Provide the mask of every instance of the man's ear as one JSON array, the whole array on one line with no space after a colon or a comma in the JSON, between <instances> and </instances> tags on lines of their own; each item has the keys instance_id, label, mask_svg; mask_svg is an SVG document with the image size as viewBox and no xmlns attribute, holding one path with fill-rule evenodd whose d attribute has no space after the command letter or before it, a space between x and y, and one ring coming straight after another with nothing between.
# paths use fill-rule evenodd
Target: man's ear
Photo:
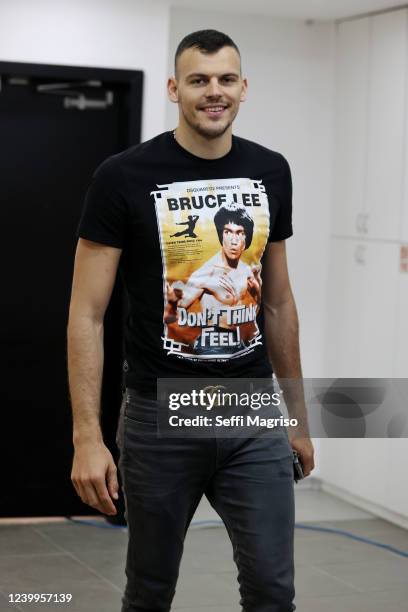
<instances>
[{"instance_id":1,"label":"man's ear","mask_svg":"<svg viewBox=\"0 0 408 612\"><path fill-rule=\"evenodd\" d=\"M242 90L240 98L240 102L244 102L246 99L247 95L247 91L248 85L247 78L243 78L245 79L242 79Z\"/></svg>"},{"instance_id":2,"label":"man's ear","mask_svg":"<svg viewBox=\"0 0 408 612\"><path fill-rule=\"evenodd\" d=\"M170 101L175 102L173 103L178 103L178 90L176 78L173 76L174 77L169 77L167 84L168 97Z\"/></svg>"}]
</instances>

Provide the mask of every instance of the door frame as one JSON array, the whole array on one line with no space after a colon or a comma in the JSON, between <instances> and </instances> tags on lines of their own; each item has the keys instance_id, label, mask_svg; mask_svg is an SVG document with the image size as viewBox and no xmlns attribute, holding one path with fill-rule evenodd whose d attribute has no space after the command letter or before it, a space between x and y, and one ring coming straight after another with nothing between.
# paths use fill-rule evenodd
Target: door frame
<instances>
[{"instance_id":1,"label":"door frame","mask_svg":"<svg viewBox=\"0 0 408 612\"><path fill-rule=\"evenodd\" d=\"M128 146L140 143L141 133L142 102L144 74L142 70L137 70L95 67L87 66L77 66L50 64L15 62L0 61L0 76L14 76L55 79L80 80L91 80L96 78L102 81L107 81L129 85L129 106L128 111L129 115Z\"/></svg>"},{"instance_id":2,"label":"door frame","mask_svg":"<svg viewBox=\"0 0 408 612\"><path fill-rule=\"evenodd\" d=\"M0 61L0 76L6 78L13 76L36 80L40 79L60 81L64 80L71 81L100 80L105 87L119 85L126 89L123 96L125 103L124 110L127 119L122 134L124 142L122 149L140 143L141 131L143 85L144 76L143 71L100 67ZM90 511L89 507L82 503L69 482L69 467L66 473L67 478L58 482L60 488L56 487L56 481L47 477L43 488L30 488L29 483L24 481L20 466L18 466L17 483L24 483L24 494L15 496L14 487L0 504L0 517L9 516L48 516L56 514L63 516L69 514L88 515ZM119 408L124 377L121 362L117 362L117 384L107 387L106 371L103 372L102 385L101 410L104 405L104 398L109 394L117 399L110 404ZM23 503L24 495L51 491L53 487L58 489L60 499L54 502L51 513L46 514L47 500L36 501L28 510ZM110 307L115 294L123 300L121 307L122 346L121 358L123 362L123 327L126 311L126 307L120 273L118 274L108 307ZM55 461L68 465L72 465L72 451L67 433L67 447ZM62 418L72 419L69 394L63 397ZM123 504L120 497L119 512ZM114 453L113 442L109 449ZM105 338L110 334L105 333ZM65 446L65 438L62 445Z\"/></svg>"}]
</instances>

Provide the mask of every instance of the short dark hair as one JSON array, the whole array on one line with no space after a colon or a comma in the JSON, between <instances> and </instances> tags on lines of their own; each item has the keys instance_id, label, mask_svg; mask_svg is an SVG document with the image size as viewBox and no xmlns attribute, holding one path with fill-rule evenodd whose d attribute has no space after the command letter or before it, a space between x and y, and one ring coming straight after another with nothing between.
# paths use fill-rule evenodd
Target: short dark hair
<instances>
[{"instance_id":1,"label":"short dark hair","mask_svg":"<svg viewBox=\"0 0 408 612\"><path fill-rule=\"evenodd\" d=\"M214 216L214 221L220 243L223 244L223 233L225 225L229 223L233 223L244 227L245 235L245 249L249 248L252 242L254 226L254 221L249 215L245 208L234 203L232 203L220 207Z\"/></svg>"},{"instance_id":2,"label":"short dark hair","mask_svg":"<svg viewBox=\"0 0 408 612\"><path fill-rule=\"evenodd\" d=\"M205 53L214 53L226 46L234 47L240 57L240 52L237 46L229 36L219 31L212 29L206 29L193 32L183 38L176 49L175 58L175 72L176 70L177 60L183 51L190 48L196 48Z\"/></svg>"}]
</instances>

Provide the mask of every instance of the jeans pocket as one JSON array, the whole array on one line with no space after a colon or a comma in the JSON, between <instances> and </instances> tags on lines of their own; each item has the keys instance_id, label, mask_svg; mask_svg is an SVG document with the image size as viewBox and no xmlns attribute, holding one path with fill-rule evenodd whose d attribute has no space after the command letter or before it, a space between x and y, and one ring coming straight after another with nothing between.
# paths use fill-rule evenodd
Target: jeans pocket
<instances>
[{"instance_id":1,"label":"jeans pocket","mask_svg":"<svg viewBox=\"0 0 408 612\"><path fill-rule=\"evenodd\" d=\"M124 415L124 430L123 447L127 458L139 456L139 461L141 454L145 454L147 458L147 452L160 445L161 440L157 423L155 422L143 420L139 420L131 416Z\"/></svg>"},{"instance_id":2,"label":"jeans pocket","mask_svg":"<svg viewBox=\"0 0 408 612\"><path fill-rule=\"evenodd\" d=\"M158 406L156 400L149 399L132 392L126 392L125 396L124 413L125 446L128 448L138 446L142 443L146 445L147 441L151 444L157 438L159 438L158 431Z\"/></svg>"},{"instance_id":3,"label":"jeans pocket","mask_svg":"<svg viewBox=\"0 0 408 612\"><path fill-rule=\"evenodd\" d=\"M122 399L117 425L115 439L117 447L120 449L122 444L123 438L123 420L126 402L126 396L127 395L123 394Z\"/></svg>"},{"instance_id":4,"label":"jeans pocket","mask_svg":"<svg viewBox=\"0 0 408 612\"><path fill-rule=\"evenodd\" d=\"M157 427L157 421L148 421L137 418L133 414L125 413L124 418L126 423L134 424L136 426L140 429L144 431L156 431Z\"/></svg>"},{"instance_id":5,"label":"jeans pocket","mask_svg":"<svg viewBox=\"0 0 408 612\"><path fill-rule=\"evenodd\" d=\"M142 426L151 427L157 427L157 411L147 410L145 407L129 403L125 403L124 414L125 420L138 424Z\"/></svg>"}]
</instances>

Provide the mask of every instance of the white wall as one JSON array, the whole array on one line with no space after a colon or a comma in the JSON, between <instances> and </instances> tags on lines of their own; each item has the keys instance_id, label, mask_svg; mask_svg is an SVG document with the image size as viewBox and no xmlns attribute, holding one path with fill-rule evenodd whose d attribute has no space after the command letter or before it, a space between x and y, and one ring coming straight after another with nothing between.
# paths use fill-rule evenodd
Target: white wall
<instances>
[{"instance_id":1,"label":"white wall","mask_svg":"<svg viewBox=\"0 0 408 612\"><path fill-rule=\"evenodd\" d=\"M406 482L403 472L406 463L407 447L407 439L335 439L319 439L319 459L321 463L319 478L321 479L322 489L375 515L408 529L408 496Z\"/></svg>"},{"instance_id":2,"label":"white wall","mask_svg":"<svg viewBox=\"0 0 408 612\"><path fill-rule=\"evenodd\" d=\"M164 130L166 97L165 92L167 65L169 18L168 4L159 1L139 0L71 0L64 2L52 0L15 0L0 3L0 60L7 61L103 67L129 69L140 69L145 71L142 132L142 140L148 139Z\"/></svg>"},{"instance_id":3,"label":"white wall","mask_svg":"<svg viewBox=\"0 0 408 612\"><path fill-rule=\"evenodd\" d=\"M408 274L400 266L400 247L408 242L408 236L403 223L408 216L408 187L408 105L408 9L402 9L339 24L337 31L336 86L337 100L333 197L333 217L327 326L326 377L404 378L408 376L407 344ZM324 488L380 516L408 528L408 491L400 468L405 465L408 446L408 438L379 438L375 439L320 439L320 476Z\"/></svg>"},{"instance_id":4,"label":"white wall","mask_svg":"<svg viewBox=\"0 0 408 612\"><path fill-rule=\"evenodd\" d=\"M264 16L176 9L170 12L170 37L169 72L173 73L173 57L178 43L183 36L197 29L214 28L228 33L240 48L243 62L243 71L249 82L249 95L247 101L242 105L234 126L234 133L262 144L285 155L291 165L294 191L294 203L293 218L294 236L287 241L287 248L292 286L299 311L303 370L304 376L323 376L324 319L330 222L330 197L333 117L334 41L334 24L305 25L302 21L277 19ZM169 102L166 120L167 130L177 125L177 107Z\"/></svg>"}]
</instances>

